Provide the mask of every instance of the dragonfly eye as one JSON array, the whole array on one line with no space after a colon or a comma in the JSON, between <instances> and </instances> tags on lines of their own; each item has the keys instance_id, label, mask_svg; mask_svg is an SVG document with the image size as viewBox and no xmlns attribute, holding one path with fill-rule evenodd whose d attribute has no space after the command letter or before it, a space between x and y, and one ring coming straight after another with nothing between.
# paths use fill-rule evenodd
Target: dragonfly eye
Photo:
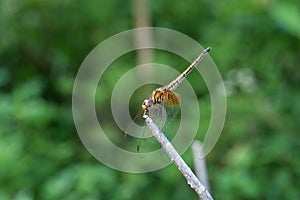
<instances>
[{"instance_id":1,"label":"dragonfly eye","mask_svg":"<svg viewBox=\"0 0 300 200\"><path fill-rule=\"evenodd\" d=\"M151 110L151 108L153 104L153 103L152 99L145 99L142 105L142 109L145 111L148 111L150 108Z\"/></svg>"}]
</instances>

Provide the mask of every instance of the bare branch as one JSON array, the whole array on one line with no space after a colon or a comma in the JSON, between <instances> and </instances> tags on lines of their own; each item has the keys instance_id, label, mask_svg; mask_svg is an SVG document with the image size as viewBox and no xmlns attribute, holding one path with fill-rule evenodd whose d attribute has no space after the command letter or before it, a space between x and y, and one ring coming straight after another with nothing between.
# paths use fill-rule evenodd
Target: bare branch
<instances>
[{"instance_id":1,"label":"bare branch","mask_svg":"<svg viewBox=\"0 0 300 200\"><path fill-rule=\"evenodd\" d=\"M151 27L152 21L151 13L149 7L148 3L150 3L146 0L133 0L132 2L133 10L132 8L134 19L134 23L136 28L145 27ZM146 29L142 31L135 31L135 38L134 36L136 48L137 47L146 46L151 46L153 43L153 34L151 30L150 29ZM153 49L149 48L144 48L142 49L138 48L136 52L137 52L137 64L139 65L147 63L152 63L153 61ZM154 70L149 67L145 68L142 69L144 70L138 70L138 74L137 78L141 79L139 80L144 80L143 76L147 75L149 77L153 76L153 71Z\"/></svg>"},{"instance_id":2,"label":"bare branch","mask_svg":"<svg viewBox=\"0 0 300 200\"><path fill-rule=\"evenodd\" d=\"M195 172L200 181L201 181L208 191L210 191L209 183L208 178L208 174L207 174L205 157L203 155L203 149L201 148L202 144L200 141L196 140L195 140L192 145L192 148L194 160Z\"/></svg>"},{"instance_id":3,"label":"bare branch","mask_svg":"<svg viewBox=\"0 0 300 200\"><path fill-rule=\"evenodd\" d=\"M158 141L163 149L165 150L168 155L184 176L187 180L188 183L195 191L202 200L214 200L208 191L198 179L196 176L187 165L173 146L162 132L149 116L145 115L144 116L146 124L149 128L152 133Z\"/></svg>"}]
</instances>

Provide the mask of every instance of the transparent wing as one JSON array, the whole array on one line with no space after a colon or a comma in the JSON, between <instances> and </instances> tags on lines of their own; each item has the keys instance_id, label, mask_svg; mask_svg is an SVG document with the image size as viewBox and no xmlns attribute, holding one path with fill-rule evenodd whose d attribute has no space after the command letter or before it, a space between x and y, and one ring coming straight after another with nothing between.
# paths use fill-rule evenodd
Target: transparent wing
<instances>
[{"instance_id":1,"label":"transparent wing","mask_svg":"<svg viewBox=\"0 0 300 200\"><path fill-rule=\"evenodd\" d=\"M164 97L164 101L160 104L158 103L153 105L148 114L163 132L171 139L175 136L176 131L178 127L175 119L178 119L178 114L180 110L180 96L176 93L172 91L167 91ZM140 113L133 119L133 121L127 129L125 134L129 133L135 137L134 141L136 141L136 150L139 152L150 152L156 150L160 148L160 146L151 133L149 129L145 126L143 117L142 116L142 112L138 112ZM135 126L138 125L139 127ZM179 118L180 120L180 115Z\"/></svg>"}]
</instances>

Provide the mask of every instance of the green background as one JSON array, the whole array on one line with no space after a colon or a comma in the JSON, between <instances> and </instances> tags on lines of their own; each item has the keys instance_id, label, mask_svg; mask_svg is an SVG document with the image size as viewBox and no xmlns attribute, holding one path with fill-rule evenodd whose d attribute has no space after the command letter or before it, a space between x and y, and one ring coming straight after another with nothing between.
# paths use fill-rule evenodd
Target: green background
<instances>
[{"instance_id":1,"label":"green background","mask_svg":"<svg viewBox=\"0 0 300 200\"><path fill-rule=\"evenodd\" d=\"M173 165L158 171L144 174L129 174L110 169L93 158L81 143L74 126L71 107L72 88L77 71L87 54L102 41L115 34L135 27L133 1L107 0L1 0L0 5L0 194L0 199L28 200L33 199L160 199L197 199L197 195L187 184L185 179ZM296 199L300 197L300 142L299 138L300 120L300 67L300 5L298 0L283 1L269 0L252 0L240 1L230 0L217 2L206 0L179 0L167 1L152 0L147 3L150 15L151 26L169 28L186 34L205 46L210 46L214 49L210 54L219 68L226 85L227 97L227 117L224 129L218 143L207 158L208 171L212 195L217 199ZM200 102L202 124L199 130L200 135L206 130L210 118L209 95L203 81L199 83L196 75L192 74L188 79L195 88ZM117 79L136 64L136 53L131 53L122 57L107 74L104 83L108 89L112 89ZM154 61L167 64L182 72L187 62L174 55L155 50ZM110 97L106 91L102 91L97 94L97 111L106 110L110 105ZM193 169L192 154L190 149L184 154L184 158ZM103 121L108 128L116 126L109 117ZM132 104L139 106L140 99ZM119 131L117 136L123 138Z\"/></svg>"}]
</instances>

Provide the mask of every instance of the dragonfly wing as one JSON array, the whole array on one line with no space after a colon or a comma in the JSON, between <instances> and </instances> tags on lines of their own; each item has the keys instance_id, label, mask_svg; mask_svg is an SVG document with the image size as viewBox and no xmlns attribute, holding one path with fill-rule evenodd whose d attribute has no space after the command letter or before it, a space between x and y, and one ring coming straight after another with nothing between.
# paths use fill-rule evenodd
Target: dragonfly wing
<instances>
[{"instance_id":1,"label":"dragonfly wing","mask_svg":"<svg viewBox=\"0 0 300 200\"><path fill-rule=\"evenodd\" d=\"M165 124L167 119L167 115L165 107L161 104L157 104L153 105L153 108L149 111L149 115L158 126L161 130L163 128Z\"/></svg>"},{"instance_id":2,"label":"dragonfly wing","mask_svg":"<svg viewBox=\"0 0 300 200\"><path fill-rule=\"evenodd\" d=\"M175 92L168 90L163 94L165 95L164 99L166 103L171 105L174 106L180 106L180 95Z\"/></svg>"}]
</instances>

